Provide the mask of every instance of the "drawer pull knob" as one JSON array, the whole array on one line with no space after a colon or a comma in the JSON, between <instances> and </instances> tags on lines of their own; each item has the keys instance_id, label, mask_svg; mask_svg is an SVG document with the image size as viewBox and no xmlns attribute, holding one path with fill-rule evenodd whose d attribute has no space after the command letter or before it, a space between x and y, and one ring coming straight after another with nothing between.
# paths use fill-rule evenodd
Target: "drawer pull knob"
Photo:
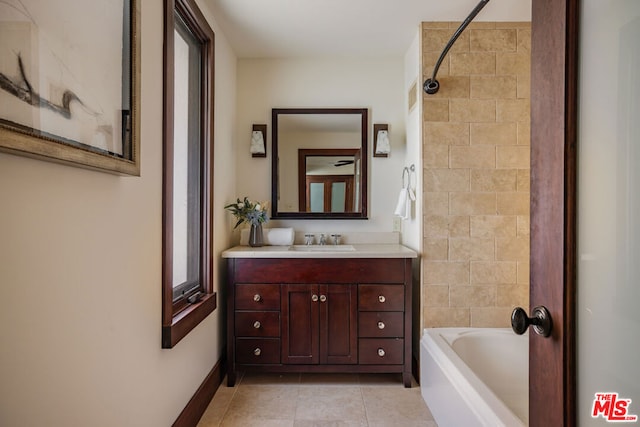
<instances>
[{"instance_id":1,"label":"drawer pull knob","mask_svg":"<svg viewBox=\"0 0 640 427\"><path fill-rule=\"evenodd\" d=\"M384 329L385 327L385 326L384 322L380 321L377 324L378 328L380 329Z\"/></svg>"},{"instance_id":2,"label":"drawer pull knob","mask_svg":"<svg viewBox=\"0 0 640 427\"><path fill-rule=\"evenodd\" d=\"M320 301L322 302L326 302L327 298L326 295L320 295Z\"/></svg>"},{"instance_id":3,"label":"drawer pull knob","mask_svg":"<svg viewBox=\"0 0 640 427\"><path fill-rule=\"evenodd\" d=\"M311 296L313 302L317 302L319 298L318 299L318 295L313 294L312 297Z\"/></svg>"},{"instance_id":4,"label":"drawer pull knob","mask_svg":"<svg viewBox=\"0 0 640 427\"><path fill-rule=\"evenodd\" d=\"M253 352L255 356L260 356L261 354L261 349L259 348L255 348Z\"/></svg>"},{"instance_id":5,"label":"drawer pull knob","mask_svg":"<svg viewBox=\"0 0 640 427\"><path fill-rule=\"evenodd\" d=\"M259 321L255 321L253 325L253 326L255 329L259 329L261 327L261 323Z\"/></svg>"},{"instance_id":6,"label":"drawer pull knob","mask_svg":"<svg viewBox=\"0 0 640 427\"><path fill-rule=\"evenodd\" d=\"M254 301L256 302L260 302L262 298L261 297L259 294L255 294L253 298Z\"/></svg>"},{"instance_id":7,"label":"drawer pull knob","mask_svg":"<svg viewBox=\"0 0 640 427\"><path fill-rule=\"evenodd\" d=\"M386 353L385 353L384 349L380 348L377 350L378 356L383 357L384 357Z\"/></svg>"},{"instance_id":8,"label":"drawer pull knob","mask_svg":"<svg viewBox=\"0 0 640 427\"><path fill-rule=\"evenodd\" d=\"M379 295L378 297L378 301L381 303L383 303L387 300L386 299L384 295Z\"/></svg>"}]
</instances>

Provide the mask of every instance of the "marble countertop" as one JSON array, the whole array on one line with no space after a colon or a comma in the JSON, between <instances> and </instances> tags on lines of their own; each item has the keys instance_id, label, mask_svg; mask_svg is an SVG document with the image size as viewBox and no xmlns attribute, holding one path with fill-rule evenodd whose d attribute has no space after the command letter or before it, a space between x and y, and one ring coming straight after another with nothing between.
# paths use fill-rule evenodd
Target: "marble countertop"
<instances>
[{"instance_id":1,"label":"marble countertop","mask_svg":"<svg viewBox=\"0 0 640 427\"><path fill-rule=\"evenodd\" d=\"M222 258L417 258L417 252L409 248L399 244L366 244L338 245L338 247L329 244L324 246L313 245L309 248L304 245L251 247L249 246L236 246L227 250L222 253Z\"/></svg>"}]
</instances>

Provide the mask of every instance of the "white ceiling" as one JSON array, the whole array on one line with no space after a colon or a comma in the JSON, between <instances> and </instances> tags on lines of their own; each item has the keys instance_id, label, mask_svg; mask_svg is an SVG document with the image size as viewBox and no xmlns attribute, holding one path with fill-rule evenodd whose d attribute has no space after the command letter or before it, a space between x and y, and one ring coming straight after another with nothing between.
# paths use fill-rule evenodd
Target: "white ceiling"
<instances>
[{"instance_id":1,"label":"white ceiling","mask_svg":"<svg viewBox=\"0 0 640 427\"><path fill-rule=\"evenodd\" d=\"M479 0L204 0L212 9L214 17L239 58L346 56L403 56L417 33L421 21L463 21L477 4ZM474 21L529 21L531 17L531 0L491 0L478 15Z\"/></svg>"}]
</instances>

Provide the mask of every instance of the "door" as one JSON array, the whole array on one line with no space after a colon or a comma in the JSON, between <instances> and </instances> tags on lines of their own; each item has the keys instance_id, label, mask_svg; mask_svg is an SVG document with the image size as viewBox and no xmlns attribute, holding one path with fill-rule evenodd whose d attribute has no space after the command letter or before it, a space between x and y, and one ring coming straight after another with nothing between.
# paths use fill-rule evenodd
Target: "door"
<instances>
[{"instance_id":1,"label":"door","mask_svg":"<svg viewBox=\"0 0 640 427\"><path fill-rule=\"evenodd\" d=\"M357 350L357 285L321 285L320 291L320 363L327 364L354 364L358 363Z\"/></svg>"},{"instance_id":2,"label":"door","mask_svg":"<svg viewBox=\"0 0 640 427\"><path fill-rule=\"evenodd\" d=\"M549 310L553 323L551 336L545 338L530 331L529 380L529 417L531 426L576 426L575 412L575 251L576 197L575 180L577 49L577 0L532 0L531 65L531 208L530 307L545 306Z\"/></svg>"},{"instance_id":3,"label":"door","mask_svg":"<svg viewBox=\"0 0 640 427\"><path fill-rule=\"evenodd\" d=\"M550 309L554 330L549 338L530 333L530 426L598 426L613 422L636 422L640 409L640 372L637 361L640 331L638 268L640 256L640 175L637 170L640 159L640 3L634 0L583 0L579 6L577 0L533 0L532 6L531 175L531 307L543 305Z\"/></svg>"},{"instance_id":4,"label":"door","mask_svg":"<svg viewBox=\"0 0 640 427\"><path fill-rule=\"evenodd\" d=\"M282 333L282 351L281 355L283 364L317 364L319 360L319 343L317 338L319 330L319 298L317 285L305 284L297 284L295 285L283 285L281 297Z\"/></svg>"}]
</instances>

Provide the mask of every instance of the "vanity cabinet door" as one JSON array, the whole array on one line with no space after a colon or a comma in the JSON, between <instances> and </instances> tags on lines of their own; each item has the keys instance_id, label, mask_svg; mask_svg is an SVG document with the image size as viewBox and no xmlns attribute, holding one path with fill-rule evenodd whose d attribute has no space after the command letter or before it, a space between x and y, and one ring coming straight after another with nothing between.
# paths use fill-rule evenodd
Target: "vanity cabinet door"
<instances>
[{"instance_id":1,"label":"vanity cabinet door","mask_svg":"<svg viewBox=\"0 0 640 427\"><path fill-rule=\"evenodd\" d=\"M357 364L357 285L282 285L282 364Z\"/></svg>"},{"instance_id":2,"label":"vanity cabinet door","mask_svg":"<svg viewBox=\"0 0 640 427\"><path fill-rule=\"evenodd\" d=\"M319 327L319 298L317 285L301 284L297 285L282 285L281 296L282 333L281 331L282 347L281 355L283 364L317 364L319 360L319 343L318 339Z\"/></svg>"}]
</instances>

